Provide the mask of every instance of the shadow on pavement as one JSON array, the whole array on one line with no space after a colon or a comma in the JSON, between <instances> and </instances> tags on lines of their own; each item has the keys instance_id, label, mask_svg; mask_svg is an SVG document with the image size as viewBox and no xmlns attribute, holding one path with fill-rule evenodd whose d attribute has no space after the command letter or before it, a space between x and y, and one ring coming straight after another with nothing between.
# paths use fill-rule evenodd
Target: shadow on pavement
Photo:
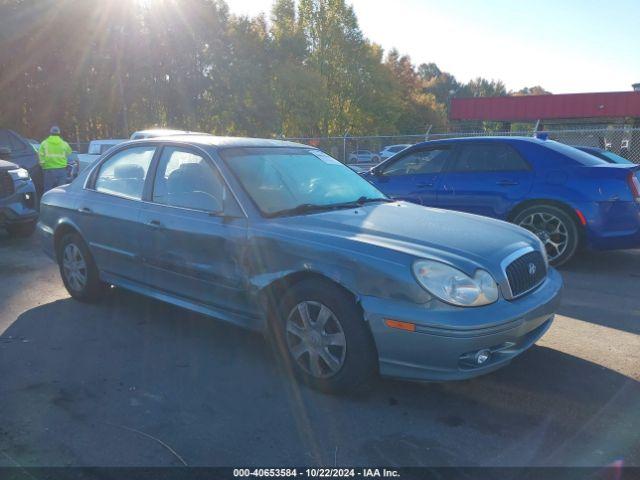
<instances>
[{"instance_id":1,"label":"shadow on pavement","mask_svg":"<svg viewBox=\"0 0 640 480\"><path fill-rule=\"evenodd\" d=\"M640 465L637 436L640 425L640 389L635 381L595 364L546 348L534 347L504 369L485 377L463 382L435 384L412 383L383 379L375 382L369 391L355 396L331 397L296 385L281 370L262 337L189 312L116 289L101 305L86 305L67 298L23 312L0 338L0 451L22 465L180 465L182 461L162 445L166 444L190 465L586 465L606 465L619 458Z\"/></svg>"},{"instance_id":2,"label":"shadow on pavement","mask_svg":"<svg viewBox=\"0 0 640 480\"><path fill-rule=\"evenodd\" d=\"M581 253L568 265L559 269L565 281L565 291L559 313L563 315L608 327L640 335L640 259L640 250L628 250L626 251L596 252L585 251Z\"/></svg>"},{"instance_id":3,"label":"shadow on pavement","mask_svg":"<svg viewBox=\"0 0 640 480\"><path fill-rule=\"evenodd\" d=\"M0 315L2 311L3 302L9 303L11 297L26 288L35 280L34 275L41 276L53 269L57 270L56 265L41 252L39 243L36 235L26 238L11 238L0 227Z\"/></svg>"}]
</instances>

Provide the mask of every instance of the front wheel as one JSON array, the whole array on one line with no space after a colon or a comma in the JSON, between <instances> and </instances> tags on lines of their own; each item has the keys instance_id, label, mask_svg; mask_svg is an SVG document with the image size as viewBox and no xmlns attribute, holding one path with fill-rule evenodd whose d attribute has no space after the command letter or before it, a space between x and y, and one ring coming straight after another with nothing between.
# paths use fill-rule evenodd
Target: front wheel
<instances>
[{"instance_id":1,"label":"front wheel","mask_svg":"<svg viewBox=\"0 0 640 480\"><path fill-rule=\"evenodd\" d=\"M279 306L273 329L277 347L286 364L296 377L318 390L335 393L357 390L371 380L377 371L377 355L371 333L359 309L353 299L343 290L329 282L318 280L306 280L295 285L286 292Z\"/></svg>"},{"instance_id":2,"label":"front wheel","mask_svg":"<svg viewBox=\"0 0 640 480\"><path fill-rule=\"evenodd\" d=\"M106 289L106 285L100 281L97 267L91 253L82 238L78 234L72 233L66 235L61 239L58 250L58 260L61 276L64 284L67 290L72 297L83 302L94 302L100 299Z\"/></svg>"},{"instance_id":3,"label":"front wheel","mask_svg":"<svg viewBox=\"0 0 640 480\"><path fill-rule=\"evenodd\" d=\"M578 226L572 217L563 210L557 207L549 205L535 205L524 210L515 217L514 223L534 233L541 241L545 247L550 264L557 267L569 261L575 254L578 248L580 239Z\"/></svg>"}]
</instances>

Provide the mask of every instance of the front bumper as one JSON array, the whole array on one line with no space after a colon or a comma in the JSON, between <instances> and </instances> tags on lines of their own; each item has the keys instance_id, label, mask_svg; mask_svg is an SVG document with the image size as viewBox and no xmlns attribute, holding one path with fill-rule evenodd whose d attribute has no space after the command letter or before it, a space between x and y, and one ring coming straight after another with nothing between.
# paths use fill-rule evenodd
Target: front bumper
<instances>
[{"instance_id":1,"label":"front bumper","mask_svg":"<svg viewBox=\"0 0 640 480\"><path fill-rule=\"evenodd\" d=\"M33 183L29 181L17 183L14 193L7 197L0 198L0 226L4 226L22 223L27 223L36 221L38 217L37 204L37 195Z\"/></svg>"},{"instance_id":2,"label":"front bumper","mask_svg":"<svg viewBox=\"0 0 640 480\"><path fill-rule=\"evenodd\" d=\"M549 328L561 300L562 280L557 270L550 269L547 279L536 290L514 301L501 300L491 305L474 308L462 308L450 306L437 301L421 306L395 302L375 297L362 297L361 302L378 350L380 373L386 376L433 381L466 379L491 372L509 363L513 358L533 345ZM416 324L415 332L390 328L384 324L384 319L389 319ZM490 350L489 360L480 365L475 364L474 355L481 350Z\"/></svg>"}]
</instances>

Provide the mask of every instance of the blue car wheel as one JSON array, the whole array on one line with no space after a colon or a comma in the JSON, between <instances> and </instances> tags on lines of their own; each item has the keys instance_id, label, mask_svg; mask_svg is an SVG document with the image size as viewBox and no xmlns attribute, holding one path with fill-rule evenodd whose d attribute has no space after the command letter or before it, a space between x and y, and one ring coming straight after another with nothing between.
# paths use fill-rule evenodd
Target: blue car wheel
<instances>
[{"instance_id":1,"label":"blue car wheel","mask_svg":"<svg viewBox=\"0 0 640 480\"><path fill-rule=\"evenodd\" d=\"M535 205L525 209L515 217L514 223L534 233L544 245L550 262L553 266L559 266L569 261L575 254L579 246L580 234L577 223L565 211L557 207L549 205Z\"/></svg>"}]
</instances>

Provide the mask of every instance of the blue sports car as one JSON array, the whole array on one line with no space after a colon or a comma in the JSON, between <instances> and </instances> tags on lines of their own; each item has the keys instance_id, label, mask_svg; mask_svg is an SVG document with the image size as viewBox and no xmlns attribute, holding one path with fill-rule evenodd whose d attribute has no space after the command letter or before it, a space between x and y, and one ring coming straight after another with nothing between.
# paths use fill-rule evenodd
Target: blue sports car
<instances>
[{"instance_id":1,"label":"blue sports car","mask_svg":"<svg viewBox=\"0 0 640 480\"><path fill-rule=\"evenodd\" d=\"M545 245L551 263L556 266L567 262L582 245L601 250L640 247L640 165L608 163L580 150L554 141L523 137L476 137L426 142L412 146L364 174L365 178L389 196L423 205L467 212L513 222L535 233Z\"/></svg>"},{"instance_id":2,"label":"blue sports car","mask_svg":"<svg viewBox=\"0 0 640 480\"><path fill-rule=\"evenodd\" d=\"M81 301L95 301L110 283L245 327L268 332L292 372L315 387L331 391L356 388L377 373L404 378L440 380L468 378L498 369L536 342L550 326L559 303L562 281L558 272L548 266L545 250L537 237L520 227L480 216L428 208L391 200L342 163L318 150L299 144L270 140L223 138L191 135L133 141L118 145L81 173L74 183L50 190L43 196L39 229L45 250L59 265L62 279L71 296Z\"/></svg>"}]
</instances>

